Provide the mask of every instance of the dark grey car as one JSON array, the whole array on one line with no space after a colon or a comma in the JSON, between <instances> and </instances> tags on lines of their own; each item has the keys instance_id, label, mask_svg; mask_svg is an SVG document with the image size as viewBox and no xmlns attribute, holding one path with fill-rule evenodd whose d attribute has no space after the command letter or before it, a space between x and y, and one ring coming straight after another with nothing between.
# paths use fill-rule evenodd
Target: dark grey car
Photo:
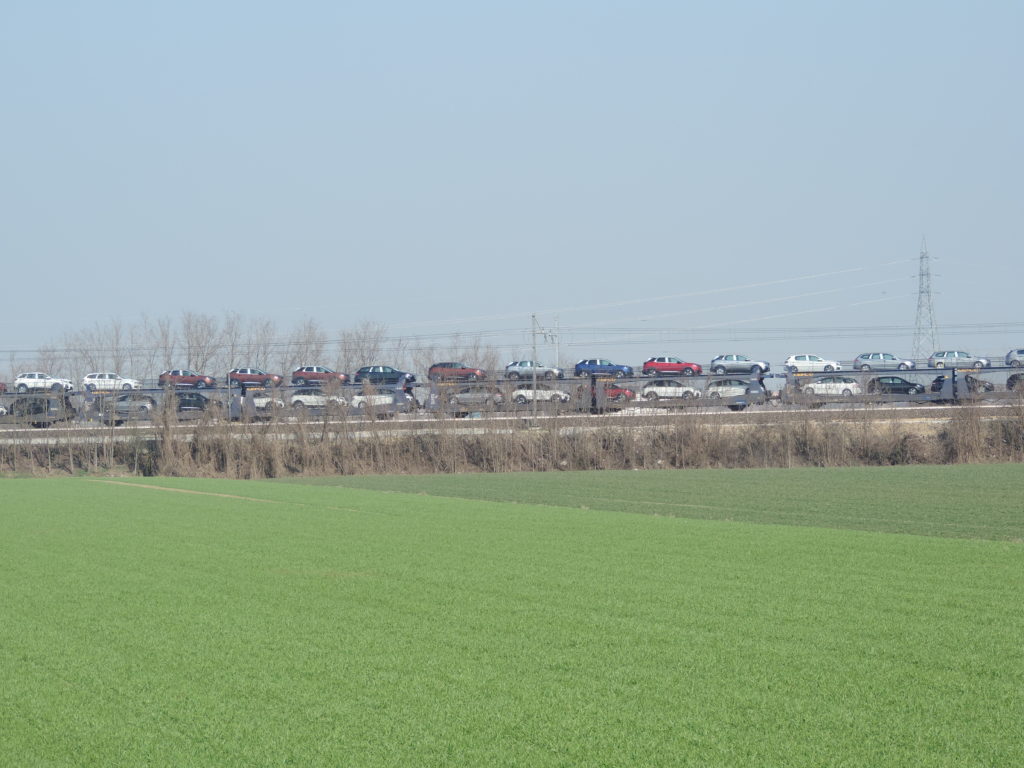
<instances>
[{"instance_id":1,"label":"dark grey car","mask_svg":"<svg viewBox=\"0 0 1024 768\"><path fill-rule=\"evenodd\" d=\"M141 392L133 391L120 395L112 401L105 402L100 408L103 415L103 421L109 425L118 425L130 420L149 420L157 405L157 400L152 396Z\"/></svg>"}]
</instances>

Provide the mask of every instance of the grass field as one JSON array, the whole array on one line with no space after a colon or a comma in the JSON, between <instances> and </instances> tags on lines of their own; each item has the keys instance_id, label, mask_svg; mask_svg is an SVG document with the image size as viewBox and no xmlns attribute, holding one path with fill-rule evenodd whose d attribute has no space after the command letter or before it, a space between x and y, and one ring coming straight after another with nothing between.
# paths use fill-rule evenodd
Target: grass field
<instances>
[{"instance_id":1,"label":"grass field","mask_svg":"<svg viewBox=\"0 0 1024 768\"><path fill-rule=\"evenodd\" d=\"M134 479L113 483L83 479L0 480L0 765L191 766L490 765L529 766L1007 766L1024 764L1024 506L1019 465L851 470L573 473L497 476L336 478L313 482Z\"/></svg>"}]
</instances>

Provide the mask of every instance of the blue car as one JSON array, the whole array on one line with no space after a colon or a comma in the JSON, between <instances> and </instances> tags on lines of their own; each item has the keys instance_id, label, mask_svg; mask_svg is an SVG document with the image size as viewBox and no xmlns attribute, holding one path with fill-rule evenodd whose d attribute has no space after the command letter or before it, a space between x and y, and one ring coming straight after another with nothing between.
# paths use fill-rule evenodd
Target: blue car
<instances>
[{"instance_id":1,"label":"blue car","mask_svg":"<svg viewBox=\"0 0 1024 768\"><path fill-rule=\"evenodd\" d=\"M618 365L603 359L585 359L579 361L574 368L574 375L578 377L583 376L598 375L605 376L613 376L617 378L632 377L634 374L633 367L625 365Z\"/></svg>"}]
</instances>

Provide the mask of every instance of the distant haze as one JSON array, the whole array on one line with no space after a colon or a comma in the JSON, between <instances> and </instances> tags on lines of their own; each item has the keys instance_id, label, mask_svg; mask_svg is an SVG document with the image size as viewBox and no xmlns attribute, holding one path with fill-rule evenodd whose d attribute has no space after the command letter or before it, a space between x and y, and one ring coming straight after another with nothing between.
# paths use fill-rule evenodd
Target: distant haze
<instances>
[{"instance_id":1,"label":"distant haze","mask_svg":"<svg viewBox=\"0 0 1024 768\"><path fill-rule=\"evenodd\" d=\"M0 313L0 370L19 366L84 329L199 314L275 322L265 332L281 340L311 320L333 340L364 322L381 324L407 347L460 345L475 335L503 361L531 356L531 312L543 330L537 357L565 362L595 355L633 364L662 353L705 363L720 351L778 360L795 351L847 359L867 350L911 354L917 297L917 258L924 235L931 253L940 346L999 356L1024 342L1020 302L1024 160L1021 139L1022 3L608 3L141 3L9 3L1 27L3 309Z\"/></svg>"}]
</instances>

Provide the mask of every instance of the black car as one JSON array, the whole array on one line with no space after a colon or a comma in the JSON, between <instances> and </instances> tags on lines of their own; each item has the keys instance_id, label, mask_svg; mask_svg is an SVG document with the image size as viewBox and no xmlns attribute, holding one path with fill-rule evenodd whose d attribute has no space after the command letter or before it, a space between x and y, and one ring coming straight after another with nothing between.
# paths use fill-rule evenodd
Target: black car
<instances>
[{"instance_id":1,"label":"black car","mask_svg":"<svg viewBox=\"0 0 1024 768\"><path fill-rule=\"evenodd\" d=\"M389 366L375 365L377 366L365 366L361 368L354 374L353 379L355 383L368 383L376 385L381 384L391 385L408 384L416 381L413 374L400 371Z\"/></svg>"},{"instance_id":2,"label":"black car","mask_svg":"<svg viewBox=\"0 0 1024 768\"><path fill-rule=\"evenodd\" d=\"M66 396L58 395L54 396L28 396L20 397L12 402L9 407L8 412L11 416L29 423L32 427L42 428L47 427L55 422L72 420L77 415L77 411Z\"/></svg>"},{"instance_id":3,"label":"black car","mask_svg":"<svg viewBox=\"0 0 1024 768\"><path fill-rule=\"evenodd\" d=\"M994 391L995 386L992 382L978 378L969 374L960 377L960 381L961 385L966 385L967 391L971 394L978 394ZM938 375L933 381L931 385L931 390L934 394L942 392L950 376L946 375Z\"/></svg>"},{"instance_id":4,"label":"black car","mask_svg":"<svg viewBox=\"0 0 1024 768\"><path fill-rule=\"evenodd\" d=\"M891 394L914 395L923 394L925 390L924 386L920 384L911 382L901 377L895 376L882 376L870 379L867 384L867 392L874 394Z\"/></svg>"}]
</instances>

